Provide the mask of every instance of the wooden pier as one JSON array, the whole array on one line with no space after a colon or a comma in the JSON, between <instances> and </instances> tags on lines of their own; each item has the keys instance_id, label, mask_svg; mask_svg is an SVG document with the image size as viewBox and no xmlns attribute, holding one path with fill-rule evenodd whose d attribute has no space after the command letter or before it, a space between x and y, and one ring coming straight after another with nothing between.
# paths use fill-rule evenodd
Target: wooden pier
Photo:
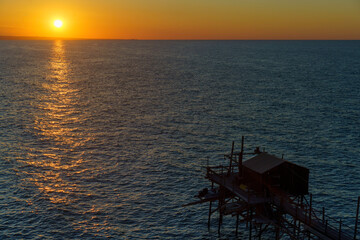
<instances>
[{"instance_id":1,"label":"wooden pier","mask_svg":"<svg viewBox=\"0 0 360 240\"><path fill-rule=\"evenodd\" d=\"M341 221L336 221L325 214L325 209L317 210L312 207L312 195L308 193L309 170L306 168L269 154L256 148L254 152L244 153L244 137L242 137L241 152L234 152L234 143L233 141L231 153L223 156L230 161L227 166L207 166L206 177L211 183L211 189L205 188L198 195L199 200L183 206L209 202L208 227L210 228L210 219L213 214L218 213L218 232L220 233L224 215L230 215L236 217L236 234L238 234L238 227L240 223L246 223L249 239L256 238L261 239L262 234L272 228L275 234L274 239L311 239L350 240L357 239L357 227L359 211L360 196L358 200L355 227L351 228L344 225ZM246 161L242 161L245 155L255 155ZM216 209L212 208L216 203Z\"/></svg>"}]
</instances>

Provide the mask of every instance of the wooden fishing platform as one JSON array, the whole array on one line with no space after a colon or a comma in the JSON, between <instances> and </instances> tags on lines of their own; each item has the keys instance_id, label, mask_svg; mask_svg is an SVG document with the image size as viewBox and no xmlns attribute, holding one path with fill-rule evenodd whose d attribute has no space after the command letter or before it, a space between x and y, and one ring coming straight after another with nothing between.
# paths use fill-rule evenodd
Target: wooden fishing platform
<instances>
[{"instance_id":1,"label":"wooden fishing platform","mask_svg":"<svg viewBox=\"0 0 360 240\"><path fill-rule=\"evenodd\" d=\"M230 215L236 217L236 234L238 234L238 227L240 222L246 223L250 239L255 236L260 239L264 231L273 228L275 233L274 239L280 239L284 237L288 239L307 239L348 240L357 239L357 229L359 213L360 196L358 200L355 227L351 228L325 214L325 208L320 211L313 208L312 203L312 195L308 193L309 170L306 168L269 154L257 148L252 153L244 153L244 137L242 137L241 151L235 153L233 141L231 153L223 156L230 161L227 166L206 166L206 177L211 183L211 189L205 188L198 195L199 200L183 206L187 206L202 203L209 202L208 227L210 227L210 220L212 215L217 212L219 217L218 224L218 233L220 231L224 215ZM255 156L243 162L244 155L253 155ZM213 210L213 203L217 203L217 207Z\"/></svg>"}]
</instances>

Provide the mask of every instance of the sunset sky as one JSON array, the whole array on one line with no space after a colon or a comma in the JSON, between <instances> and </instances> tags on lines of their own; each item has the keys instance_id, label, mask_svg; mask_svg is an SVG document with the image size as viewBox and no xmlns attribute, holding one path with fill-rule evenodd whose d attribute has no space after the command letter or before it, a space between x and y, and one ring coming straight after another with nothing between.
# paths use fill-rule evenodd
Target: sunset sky
<instances>
[{"instance_id":1,"label":"sunset sky","mask_svg":"<svg viewBox=\"0 0 360 240\"><path fill-rule=\"evenodd\" d=\"M0 36L31 36L77 38L141 39L360 39L360 0L303 0L299 1L289 0L64 0L60 1L50 0L0 0ZM62 20L63 25L57 29L53 24L56 19Z\"/></svg>"}]
</instances>

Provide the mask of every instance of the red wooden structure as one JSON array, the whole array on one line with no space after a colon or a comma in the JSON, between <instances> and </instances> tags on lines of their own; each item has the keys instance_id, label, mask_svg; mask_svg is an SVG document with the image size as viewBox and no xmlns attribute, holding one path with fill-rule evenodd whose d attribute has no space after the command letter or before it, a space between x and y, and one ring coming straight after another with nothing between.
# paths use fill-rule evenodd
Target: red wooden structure
<instances>
[{"instance_id":1,"label":"red wooden structure","mask_svg":"<svg viewBox=\"0 0 360 240\"><path fill-rule=\"evenodd\" d=\"M336 239L351 240L357 238L357 225L358 221L360 196L358 200L355 227L352 229L344 225L341 221L337 221L325 215L325 208L320 211L313 208L312 203L312 195L308 193L309 175L309 169L261 151L258 147L252 153L244 153L244 137L242 137L241 151L236 153L233 142L231 153L224 156L229 160L229 164L225 166L207 166L206 178L211 182L211 189L206 188L199 192L199 200L184 206L200 203L209 202L208 224L210 228L210 220L212 215L217 212L219 217L218 226L219 234L225 214L236 217L236 235L238 231L239 222L247 223L249 239L255 236L260 239L264 231L268 231L270 228L274 229L275 235L274 239L279 239L286 235L286 239ZM255 155L246 161L242 161L245 155ZM216 208L212 206L217 203Z\"/></svg>"}]
</instances>

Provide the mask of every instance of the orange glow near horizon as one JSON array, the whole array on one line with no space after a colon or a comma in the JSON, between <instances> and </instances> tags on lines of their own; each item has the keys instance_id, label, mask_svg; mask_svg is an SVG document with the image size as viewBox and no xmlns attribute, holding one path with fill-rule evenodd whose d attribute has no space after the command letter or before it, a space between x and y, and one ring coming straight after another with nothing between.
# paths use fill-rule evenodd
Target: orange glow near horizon
<instances>
[{"instance_id":1,"label":"orange glow near horizon","mask_svg":"<svg viewBox=\"0 0 360 240\"><path fill-rule=\"evenodd\" d=\"M75 1L65 0L60 1L50 0L45 2L40 0L29 1L21 0L14 1L8 0L2 0L0 4L0 35L11 36L34 36L72 38L138 39L360 39L360 3L356 0L346 0L342 1L328 0L309 1L265 0L252 1L248 0L237 1L233 0L216 1L196 0L198 1L182 0L165 1L161 0L139 0L135 1L123 0L86 1L82 0ZM59 28L49 27L49 22L53 23L54 19L60 19L67 23Z\"/></svg>"}]
</instances>

